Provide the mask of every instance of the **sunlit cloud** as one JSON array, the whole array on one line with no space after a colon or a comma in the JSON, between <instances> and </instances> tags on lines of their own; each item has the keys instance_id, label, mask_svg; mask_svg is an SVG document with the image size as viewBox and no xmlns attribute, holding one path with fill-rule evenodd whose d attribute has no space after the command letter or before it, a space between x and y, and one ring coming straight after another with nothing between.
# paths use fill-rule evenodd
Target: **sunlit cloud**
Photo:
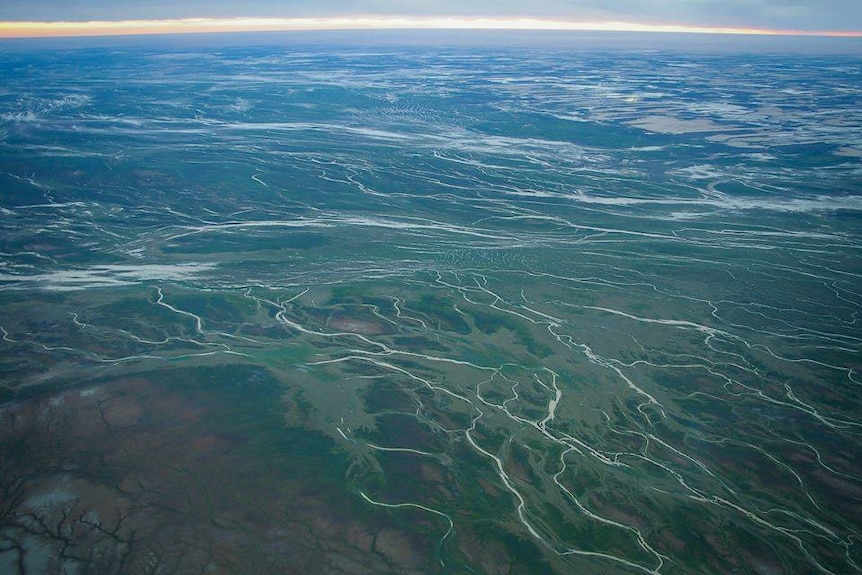
<instances>
[{"instance_id":1,"label":"sunlit cloud","mask_svg":"<svg viewBox=\"0 0 862 575\"><path fill-rule=\"evenodd\" d=\"M357 30L538 30L561 31L598 31L776 35L810 35L862 37L862 32L854 31L843 32L829 31L821 32L728 27L715 27L651 24L615 21L591 22L522 18L401 17L367 17L299 18L233 18L215 19L205 18L144 20L58 22L16 21L0 22L0 38L33 37L104 36L150 34L275 31Z\"/></svg>"}]
</instances>

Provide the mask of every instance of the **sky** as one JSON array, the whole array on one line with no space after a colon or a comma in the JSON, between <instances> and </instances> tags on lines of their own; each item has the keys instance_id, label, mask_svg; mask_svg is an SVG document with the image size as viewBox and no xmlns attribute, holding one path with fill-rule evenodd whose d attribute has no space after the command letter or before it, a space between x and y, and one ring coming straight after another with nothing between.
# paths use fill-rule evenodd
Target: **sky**
<instances>
[{"instance_id":1,"label":"sky","mask_svg":"<svg viewBox=\"0 0 862 575\"><path fill-rule=\"evenodd\" d=\"M478 18L507 21L514 27L542 27L535 22L617 23L621 22L633 25L691 27L706 31L717 28L811 32L849 32L862 36L862 0L242 0L1 0L0 8L0 35L6 35L19 22L150 21L196 19L222 19L221 27L237 18L280 19L284 27L348 27L344 19L353 20L358 27L373 27L375 22L383 22L382 27L424 25L420 22L435 23L474 21ZM342 25L326 25L338 17Z\"/></svg>"}]
</instances>

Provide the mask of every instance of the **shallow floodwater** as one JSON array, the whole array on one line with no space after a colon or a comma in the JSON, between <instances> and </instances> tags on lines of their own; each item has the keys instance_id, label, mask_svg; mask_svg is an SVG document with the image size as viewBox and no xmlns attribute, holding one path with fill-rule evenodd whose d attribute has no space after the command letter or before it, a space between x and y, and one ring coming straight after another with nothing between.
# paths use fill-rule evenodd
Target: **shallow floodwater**
<instances>
[{"instance_id":1,"label":"shallow floodwater","mask_svg":"<svg viewBox=\"0 0 862 575\"><path fill-rule=\"evenodd\" d=\"M540 35L516 44L357 43L328 36L254 45L137 44L51 49L21 43L1 56L0 123L0 457L0 571L51 573L854 573L862 570L862 472L860 454L862 259L862 63L857 56L721 50L597 45L576 34L542 46Z\"/></svg>"}]
</instances>

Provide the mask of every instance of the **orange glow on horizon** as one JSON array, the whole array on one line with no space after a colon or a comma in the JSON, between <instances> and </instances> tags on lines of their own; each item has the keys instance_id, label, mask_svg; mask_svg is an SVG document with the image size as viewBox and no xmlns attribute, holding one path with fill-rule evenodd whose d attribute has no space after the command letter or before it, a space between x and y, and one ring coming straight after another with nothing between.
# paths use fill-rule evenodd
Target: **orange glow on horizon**
<instances>
[{"instance_id":1,"label":"orange glow on horizon","mask_svg":"<svg viewBox=\"0 0 862 575\"><path fill-rule=\"evenodd\" d=\"M229 32L276 31L371 30L526 30L573 31L655 32L718 34L833 36L837 37L862 37L862 31L822 31L778 30L751 28L644 24L618 21L588 22L527 18L487 18L358 16L353 17L305 18L229 18L219 19L201 18L148 20L56 22L12 21L0 22L0 38L66 37Z\"/></svg>"}]
</instances>

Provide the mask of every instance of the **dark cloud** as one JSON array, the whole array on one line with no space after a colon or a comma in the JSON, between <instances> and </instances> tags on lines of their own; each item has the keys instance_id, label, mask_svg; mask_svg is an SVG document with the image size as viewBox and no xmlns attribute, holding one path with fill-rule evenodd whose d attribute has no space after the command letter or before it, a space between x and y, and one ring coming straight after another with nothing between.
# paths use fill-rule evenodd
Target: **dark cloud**
<instances>
[{"instance_id":1,"label":"dark cloud","mask_svg":"<svg viewBox=\"0 0 862 575\"><path fill-rule=\"evenodd\" d=\"M862 30L862 0L522 0L355 0L248 0L240 2L228 0L3 0L0 4L0 20L38 20L141 19L254 16L269 17L303 17L362 14L434 16L445 15L468 16L520 16L585 20L612 20L709 26L742 26L810 30Z\"/></svg>"}]
</instances>

